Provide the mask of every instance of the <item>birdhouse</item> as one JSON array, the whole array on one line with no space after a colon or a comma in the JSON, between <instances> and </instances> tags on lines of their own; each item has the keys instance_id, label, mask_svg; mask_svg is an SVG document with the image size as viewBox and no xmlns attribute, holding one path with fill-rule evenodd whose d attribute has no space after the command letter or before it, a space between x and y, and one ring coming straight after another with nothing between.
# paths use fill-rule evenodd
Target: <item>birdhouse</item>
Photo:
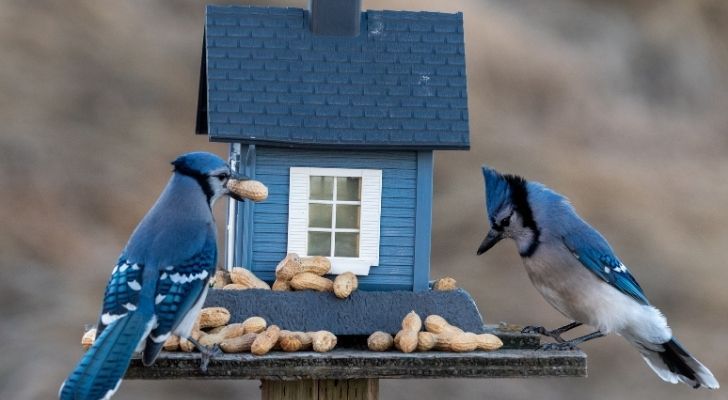
<instances>
[{"instance_id":1,"label":"birdhouse","mask_svg":"<svg viewBox=\"0 0 728 400\"><path fill-rule=\"evenodd\" d=\"M269 283L274 280L276 265L291 252L304 256L325 256L331 260L333 275L348 271L358 274L359 289L341 298L328 291L283 291L252 288L241 290L210 289L204 307L224 307L229 313L229 323L240 323L255 315L281 330L335 334L336 348L331 352L320 350L288 353L284 347L270 355L230 354L212 361L206 373L199 370L197 354L164 354L153 367L143 367L137 360L127 378L182 378L261 379L263 399L377 398L379 378L585 376L586 360L582 352L533 351L539 346L539 336L508 327L486 326L471 296L463 290L430 290L429 283L433 189L433 152L437 150L467 150L469 140L462 14L400 11L360 11L360 0L310 0L309 9L227 6L207 6L196 130L213 141L229 143L232 166L239 172L267 185L269 194L263 203L229 203L226 266L244 266ZM497 332L508 351L435 352L368 351L362 349L374 331L385 336L405 329L405 321L413 312L422 318L435 315L466 332L459 337L473 338L472 333ZM399 337L400 351L405 335L419 344L419 326Z\"/></svg>"},{"instance_id":2,"label":"birdhouse","mask_svg":"<svg viewBox=\"0 0 728 400\"><path fill-rule=\"evenodd\" d=\"M264 280L273 281L276 264L288 253L329 256L333 274L350 271L359 275L360 289L424 291L429 285L434 150L468 150L469 138L462 14L401 11L361 11L359 0L311 0L310 9L236 6L207 6L197 114L197 134L208 134L211 141L231 143L231 159L240 172L269 186L270 198L261 204L241 203L230 206L228 229L228 265L244 265Z\"/></svg>"}]
</instances>

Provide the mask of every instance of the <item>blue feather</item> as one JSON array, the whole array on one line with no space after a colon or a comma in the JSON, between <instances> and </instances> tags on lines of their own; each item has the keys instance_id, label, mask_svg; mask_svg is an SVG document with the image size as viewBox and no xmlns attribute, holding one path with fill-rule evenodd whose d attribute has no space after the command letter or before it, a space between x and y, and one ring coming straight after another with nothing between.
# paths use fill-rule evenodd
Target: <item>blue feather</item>
<instances>
[{"instance_id":1,"label":"blue feather","mask_svg":"<svg viewBox=\"0 0 728 400\"><path fill-rule=\"evenodd\" d=\"M161 299L155 306L155 314L158 319L158 326L151 331L144 350L143 361L145 365L151 365L161 350L164 343L161 339L174 331L194 306L202 295L210 277L214 274L216 263L217 254L215 238L211 232L205 245L198 254L183 262L178 265L168 267L163 270L157 284L156 298Z\"/></svg>"},{"instance_id":2,"label":"blue feather","mask_svg":"<svg viewBox=\"0 0 728 400\"><path fill-rule=\"evenodd\" d=\"M597 276L623 293L631 297L641 304L647 305L649 302L640 286L624 264L618 259L605 239L595 230L583 222L587 229L580 229L578 234L568 234L562 237L565 245L582 264Z\"/></svg>"},{"instance_id":3,"label":"blue feather","mask_svg":"<svg viewBox=\"0 0 728 400\"><path fill-rule=\"evenodd\" d=\"M103 315L112 316L118 316L126 314L129 310L129 305L136 307L139 301L140 289L134 290L134 288L140 287L143 282L142 278L143 272L143 266L138 264L131 263L122 256L113 270L105 291L101 315L102 317L99 321L97 327L97 336L101 335L106 326L103 320Z\"/></svg>"},{"instance_id":4,"label":"blue feather","mask_svg":"<svg viewBox=\"0 0 728 400\"><path fill-rule=\"evenodd\" d=\"M145 334L152 317L151 309L133 312L113 322L103 331L62 386L59 394L60 400L96 400L109 398L118 387L127 368L132 354Z\"/></svg>"},{"instance_id":5,"label":"blue feather","mask_svg":"<svg viewBox=\"0 0 728 400\"><path fill-rule=\"evenodd\" d=\"M486 210L489 216L493 218L501 207L508 201L510 200L510 190L506 179L497 171L483 164L482 171L485 179L486 199Z\"/></svg>"}]
</instances>

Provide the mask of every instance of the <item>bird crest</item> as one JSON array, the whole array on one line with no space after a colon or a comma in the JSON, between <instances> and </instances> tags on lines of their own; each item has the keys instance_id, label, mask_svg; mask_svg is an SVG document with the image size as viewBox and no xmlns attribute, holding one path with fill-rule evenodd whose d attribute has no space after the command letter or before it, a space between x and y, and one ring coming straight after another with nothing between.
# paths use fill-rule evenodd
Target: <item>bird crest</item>
<instances>
[{"instance_id":1,"label":"bird crest","mask_svg":"<svg viewBox=\"0 0 728 400\"><path fill-rule=\"evenodd\" d=\"M186 175L195 176L207 176L212 175L215 171L226 170L228 167L225 161L217 155L206 152L190 152L180 156L172 162L175 171Z\"/></svg>"},{"instance_id":2,"label":"bird crest","mask_svg":"<svg viewBox=\"0 0 728 400\"><path fill-rule=\"evenodd\" d=\"M505 177L494 169L491 168L483 164L482 169L485 181L486 197L486 209L489 217L494 217L504 204L511 200L510 185Z\"/></svg>"}]
</instances>

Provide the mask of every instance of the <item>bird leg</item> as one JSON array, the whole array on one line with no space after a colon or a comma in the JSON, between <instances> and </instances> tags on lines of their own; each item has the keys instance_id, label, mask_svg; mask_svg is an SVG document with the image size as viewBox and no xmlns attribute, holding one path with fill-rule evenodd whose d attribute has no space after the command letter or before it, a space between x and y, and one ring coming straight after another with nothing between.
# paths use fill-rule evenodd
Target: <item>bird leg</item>
<instances>
[{"instance_id":1,"label":"bird leg","mask_svg":"<svg viewBox=\"0 0 728 400\"><path fill-rule=\"evenodd\" d=\"M587 341L605 336L605 334L599 331L596 331L589 334L573 339L569 341L565 341L556 343L548 343L542 346L540 350L576 350L578 345Z\"/></svg>"},{"instance_id":2,"label":"bird leg","mask_svg":"<svg viewBox=\"0 0 728 400\"><path fill-rule=\"evenodd\" d=\"M551 337L559 343L563 343L567 341L561 337L561 334L578 327L583 324L574 320L573 322L553 330L548 331L542 326L527 326L521 330L522 333L532 333L539 334L545 336Z\"/></svg>"},{"instance_id":3,"label":"bird leg","mask_svg":"<svg viewBox=\"0 0 728 400\"><path fill-rule=\"evenodd\" d=\"M199 350L201 354L201 358L200 369L203 373L207 373L207 368L210 360L214 357L221 356L222 352L217 344L208 347L201 344L196 340L188 336L187 340L191 342Z\"/></svg>"}]
</instances>

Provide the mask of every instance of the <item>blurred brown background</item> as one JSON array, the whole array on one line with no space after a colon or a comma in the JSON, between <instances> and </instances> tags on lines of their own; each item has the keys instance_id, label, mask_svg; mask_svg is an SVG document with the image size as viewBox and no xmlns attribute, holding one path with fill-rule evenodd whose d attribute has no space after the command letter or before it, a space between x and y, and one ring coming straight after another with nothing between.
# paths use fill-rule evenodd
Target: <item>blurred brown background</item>
<instances>
[{"instance_id":1,"label":"blurred brown background","mask_svg":"<svg viewBox=\"0 0 728 400\"><path fill-rule=\"evenodd\" d=\"M486 230L480 163L546 183L569 196L579 211L607 237L638 278L652 301L666 313L678 338L710 368L724 385L728 385L728 269L724 263L728 232L728 2L722 0L498 0L402 1L364 0L365 9L422 9L465 13L472 147L470 152L437 152L432 276L452 275L471 293L489 322L539 323L554 327L565 321L531 288L513 245L506 242L479 259L474 253ZM106 279L132 229L153 202L168 178L170 161L180 152L203 148L225 156L227 147L193 135L204 1L3 0L0 4L0 179L2 194L0 209L0 399L54 399L61 382L82 354L78 344L82 326L95 320ZM726 390L697 392L661 382L622 339L613 336L583 346L589 355L589 379L382 381L382 398L595 399L727 399ZM258 398L258 382L128 382L124 384L115 399ZM305 0L272 3L306 7ZM224 219L224 205L217 206L219 224Z\"/></svg>"}]
</instances>

